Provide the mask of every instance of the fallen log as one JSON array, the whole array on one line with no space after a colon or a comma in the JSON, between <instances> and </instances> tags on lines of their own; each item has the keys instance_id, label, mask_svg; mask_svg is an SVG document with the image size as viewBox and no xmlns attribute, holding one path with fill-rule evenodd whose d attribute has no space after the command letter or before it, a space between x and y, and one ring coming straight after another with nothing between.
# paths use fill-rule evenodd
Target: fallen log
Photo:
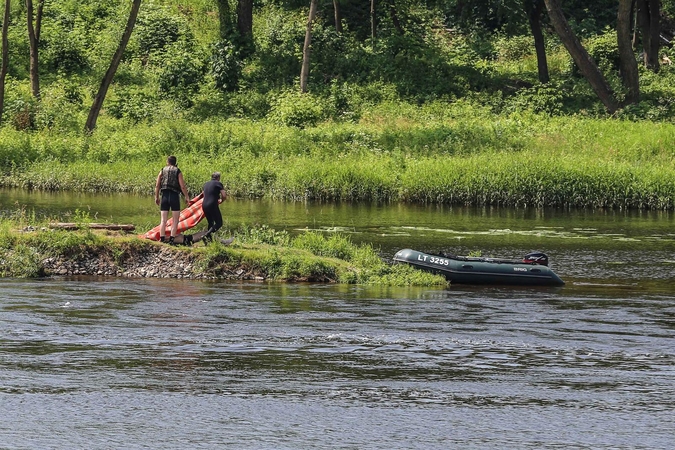
<instances>
[{"instance_id":1,"label":"fallen log","mask_svg":"<svg viewBox=\"0 0 675 450\"><path fill-rule=\"evenodd\" d=\"M58 223L50 223L50 228L58 229L73 230L85 227L92 229L118 230L129 231L134 231L136 227L132 224L116 224L94 223L83 224L71 223L64 223L60 222Z\"/></svg>"}]
</instances>

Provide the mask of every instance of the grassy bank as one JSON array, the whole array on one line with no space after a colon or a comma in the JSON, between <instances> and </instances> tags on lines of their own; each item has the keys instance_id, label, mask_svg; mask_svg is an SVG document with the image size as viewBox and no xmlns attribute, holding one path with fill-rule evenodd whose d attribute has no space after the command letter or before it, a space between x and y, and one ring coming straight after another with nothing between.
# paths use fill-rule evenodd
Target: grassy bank
<instances>
[{"instance_id":1,"label":"grassy bank","mask_svg":"<svg viewBox=\"0 0 675 450\"><path fill-rule=\"evenodd\" d=\"M197 193L212 171L219 170L229 194L240 197L272 197L282 199L358 200L420 202L472 205L555 206L666 209L675 209L675 125L578 117L557 118L533 114L493 115L488 109L463 102L452 104L433 103L420 107L399 103L370 108L357 122L324 122L308 128L289 127L267 121L219 120L195 123L185 120L164 121L154 125L121 126L118 122L104 123L94 136L45 131L30 133L0 129L1 185L34 189L151 193L156 175L167 154L177 154L191 192Z\"/></svg>"},{"instance_id":2,"label":"grassy bank","mask_svg":"<svg viewBox=\"0 0 675 450\"><path fill-rule=\"evenodd\" d=\"M131 40L111 85L93 135L82 133L91 103L116 46L130 5L126 0L48 2L40 51L40 96L30 84L24 5L14 4L10 12L8 71L3 121L0 125L0 185L31 189L151 193L157 172L169 154L176 154L194 194L216 169L232 195L243 197L440 203L466 205L556 206L675 210L675 101L675 66L664 62L675 58L672 48L660 48L661 70L639 69L640 101L609 114L550 27L543 27L550 82L541 83L527 15L521 7L479 8L466 2L397 5L397 14L381 14L376 40L372 38L364 2L342 3L343 31L336 31L329 8L320 13L313 31L308 92L300 94L298 86L308 7L307 3L254 2L252 42L243 43L232 34L236 11L223 2L159 0L141 8ZM606 1L599 8L565 7L570 23L620 101L626 94L619 76L615 2ZM663 31L668 37L675 12L672 2L662 2Z\"/></svg>"},{"instance_id":3,"label":"grassy bank","mask_svg":"<svg viewBox=\"0 0 675 450\"><path fill-rule=\"evenodd\" d=\"M58 259L64 264L77 261L86 267L94 267L83 273L96 274L104 263L107 272L129 273L129 267L134 267L135 273L149 273L156 269L159 274L171 272L160 267L144 267L140 262L147 254L170 250L169 266L189 262L192 269L190 275L199 278L242 279L260 279L276 281L312 281L399 286L444 286L446 282L444 278L415 270L408 266L386 264L371 246L356 246L343 236L325 237L321 234L310 232L291 238L286 232L278 232L264 227L241 229L235 233L235 243L228 247L216 242L208 246L172 247L132 236L121 236L92 231L85 227L77 231L50 230L42 224L28 225L22 221L6 219L0 222L0 277L38 277L51 275L49 262Z\"/></svg>"}]
</instances>

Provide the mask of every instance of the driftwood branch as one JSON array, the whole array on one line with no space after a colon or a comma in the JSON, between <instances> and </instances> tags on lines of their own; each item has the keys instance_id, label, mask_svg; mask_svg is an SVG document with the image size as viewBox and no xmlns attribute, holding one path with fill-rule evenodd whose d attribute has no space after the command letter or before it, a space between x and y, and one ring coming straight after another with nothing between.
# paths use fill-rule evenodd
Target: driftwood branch
<instances>
[{"instance_id":1,"label":"driftwood branch","mask_svg":"<svg viewBox=\"0 0 675 450\"><path fill-rule=\"evenodd\" d=\"M115 224L93 223L86 224L68 223L64 223L61 222L57 223L50 223L50 228L70 230L74 230L83 227L87 227L91 229L119 230L130 231L134 231L136 227L132 224Z\"/></svg>"}]
</instances>

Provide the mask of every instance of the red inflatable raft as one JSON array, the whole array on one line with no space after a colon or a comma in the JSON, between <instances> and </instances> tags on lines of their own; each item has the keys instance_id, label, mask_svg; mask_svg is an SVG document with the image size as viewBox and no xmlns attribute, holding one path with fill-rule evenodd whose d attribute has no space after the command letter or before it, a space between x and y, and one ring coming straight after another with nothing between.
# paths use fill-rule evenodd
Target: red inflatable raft
<instances>
[{"instance_id":1,"label":"red inflatable raft","mask_svg":"<svg viewBox=\"0 0 675 450\"><path fill-rule=\"evenodd\" d=\"M184 232L195 226L205 217L202 209L203 197L203 192L193 199L187 208L183 209L180 213L177 232L179 234ZM160 241L160 226L158 225L140 237L156 241ZM172 217L169 217L166 225L165 236L170 237L171 228L173 221Z\"/></svg>"}]
</instances>

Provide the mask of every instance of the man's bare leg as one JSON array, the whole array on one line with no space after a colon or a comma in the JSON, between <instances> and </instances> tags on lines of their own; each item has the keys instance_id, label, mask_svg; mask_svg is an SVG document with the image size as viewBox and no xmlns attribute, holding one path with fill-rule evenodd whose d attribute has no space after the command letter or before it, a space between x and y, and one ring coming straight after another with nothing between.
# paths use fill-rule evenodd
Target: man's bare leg
<instances>
[{"instance_id":1,"label":"man's bare leg","mask_svg":"<svg viewBox=\"0 0 675 450\"><path fill-rule=\"evenodd\" d=\"M177 231L180 214L180 211L172 211L172 220L173 218L171 229L171 236L175 238Z\"/></svg>"},{"instance_id":2,"label":"man's bare leg","mask_svg":"<svg viewBox=\"0 0 675 450\"><path fill-rule=\"evenodd\" d=\"M160 239L161 240L165 239L166 228L166 224L168 219L168 211L161 211L161 218L159 231Z\"/></svg>"}]
</instances>

